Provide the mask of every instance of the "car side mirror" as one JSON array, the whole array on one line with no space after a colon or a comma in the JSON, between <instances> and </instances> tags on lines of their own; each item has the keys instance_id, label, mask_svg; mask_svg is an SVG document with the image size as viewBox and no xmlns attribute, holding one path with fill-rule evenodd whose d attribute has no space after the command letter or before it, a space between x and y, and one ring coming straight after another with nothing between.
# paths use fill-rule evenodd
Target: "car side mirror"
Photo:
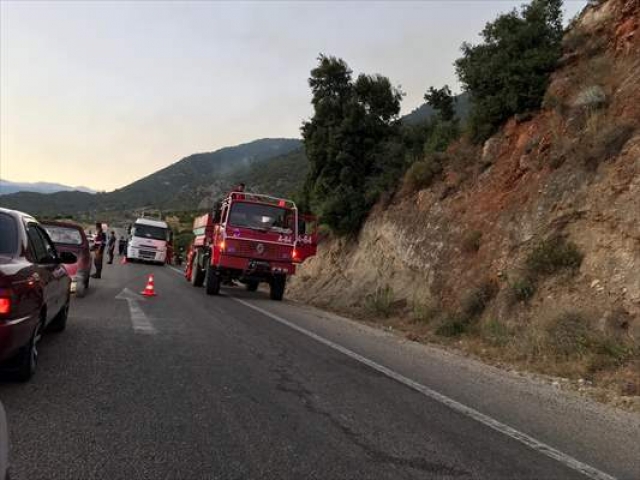
<instances>
[{"instance_id":1,"label":"car side mirror","mask_svg":"<svg viewBox=\"0 0 640 480\"><path fill-rule=\"evenodd\" d=\"M77 257L74 253L68 252L64 251L66 252L63 252L59 253L59 258L62 264L73 264L77 262Z\"/></svg>"}]
</instances>

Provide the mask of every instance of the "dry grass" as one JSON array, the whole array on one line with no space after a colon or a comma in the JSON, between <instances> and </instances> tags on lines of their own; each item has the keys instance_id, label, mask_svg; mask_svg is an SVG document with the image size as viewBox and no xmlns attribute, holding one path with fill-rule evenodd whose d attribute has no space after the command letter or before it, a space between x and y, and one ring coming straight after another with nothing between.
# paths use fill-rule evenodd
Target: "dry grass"
<instances>
[{"instance_id":1,"label":"dry grass","mask_svg":"<svg viewBox=\"0 0 640 480\"><path fill-rule=\"evenodd\" d=\"M593 383L593 389L587 393L602 401L615 403L626 408L640 409L640 345L634 343L626 333L627 316L614 313L609 316L611 323L618 325L617 330L604 332L596 329L592 318L579 311L563 312L554 317L533 319L512 324L498 318L489 318L479 322L461 313L443 311L428 304L414 303L413 310L406 316L392 314L377 325L397 331L406 339L418 342L434 342L464 350L491 364L501 366L510 365L520 369L568 379L567 387L583 385L585 381ZM382 288L378 298L385 298L387 289ZM392 306L394 302L385 300L381 304ZM371 318L355 316L366 322ZM624 397L629 401L619 401ZM338 311L344 315L348 312Z\"/></svg>"},{"instance_id":2,"label":"dry grass","mask_svg":"<svg viewBox=\"0 0 640 480\"><path fill-rule=\"evenodd\" d=\"M460 314L450 313L442 317L435 331L435 334L442 337L458 337L467 332L470 326L470 319Z\"/></svg>"},{"instance_id":3,"label":"dry grass","mask_svg":"<svg viewBox=\"0 0 640 480\"><path fill-rule=\"evenodd\" d=\"M595 336L589 321L581 312L574 311L560 313L547 328L547 340L546 342L550 352L558 359L563 360L579 359L584 357L594 346Z\"/></svg>"},{"instance_id":4,"label":"dry grass","mask_svg":"<svg viewBox=\"0 0 640 480\"><path fill-rule=\"evenodd\" d=\"M438 318L441 314L440 308L436 306L429 303L414 302L411 314L411 319L412 323L419 324L428 324L432 322Z\"/></svg>"},{"instance_id":5,"label":"dry grass","mask_svg":"<svg viewBox=\"0 0 640 480\"><path fill-rule=\"evenodd\" d=\"M506 347L512 339L512 332L505 324L495 319L491 319L481 325L480 334L483 341L494 347Z\"/></svg>"},{"instance_id":6,"label":"dry grass","mask_svg":"<svg viewBox=\"0 0 640 480\"><path fill-rule=\"evenodd\" d=\"M365 301L365 308L369 313L380 317L387 318L393 313L394 299L394 294L393 289L387 285L386 286L377 288L373 293L366 296Z\"/></svg>"}]
</instances>

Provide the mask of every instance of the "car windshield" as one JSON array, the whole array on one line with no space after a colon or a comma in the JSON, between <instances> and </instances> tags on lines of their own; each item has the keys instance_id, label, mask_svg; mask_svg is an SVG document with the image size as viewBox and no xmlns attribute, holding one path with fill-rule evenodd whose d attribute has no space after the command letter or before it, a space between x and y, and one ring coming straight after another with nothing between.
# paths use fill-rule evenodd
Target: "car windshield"
<instances>
[{"instance_id":1,"label":"car windshield","mask_svg":"<svg viewBox=\"0 0 640 480\"><path fill-rule=\"evenodd\" d=\"M16 224L14 218L6 214L0 213L0 254L8 255L12 255L16 253L18 249L18 236Z\"/></svg>"},{"instance_id":2,"label":"car windshield","mask_svg":"<svg viewBox=\"0 0 640 480\"><path fill-rule=\"evenodd\" d=\"M135 224L132 230L132 236L151 239L158 240L167 240L167 229L162 227L153 226L140 224Z\"/></svg>"},{"instance_id":3,"label":"car windshield","mask_svg":"<svg viewBox=\"0 0 640 480\"><path fill-rule=\"evenodd\" d=\"M232 204L228 222L230 226L249 228L261 231L270 231L291 234L294 221L294 215L292 210L269 205L239 202Z\"/></svg>"},{"instance_id":4,"label":"car windshield","mask_svg":"<svg viewBox=\"0 0 640 480\"><path fill-rule=\"evenodd\" d=\"M81 245L83 241L81 234L79 230L71 227L65 227L49 225L43 225L52 241L56 244L77 245Z\"/></svg>"}]
</instances>

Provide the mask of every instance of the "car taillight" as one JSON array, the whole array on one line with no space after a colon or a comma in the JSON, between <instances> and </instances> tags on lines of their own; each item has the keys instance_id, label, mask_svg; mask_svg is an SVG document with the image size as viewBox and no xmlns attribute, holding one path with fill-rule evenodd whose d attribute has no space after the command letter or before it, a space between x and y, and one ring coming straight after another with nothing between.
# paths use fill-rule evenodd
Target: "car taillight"
<instances>
[{"instance_id":1,"label":"car taillight","mask_svg":"<svg viewBox=\"0 0 640 480\"><path fill-rule=\"evenodd\" d=\"M224 240L220 242L219 247L220 251L224 252L226 247L226 243Z\"/></svg>"},{"instance_id":2,"label":"car taillight","mask_svg":"<svg viewBox=\"0 0 640 480\"><path fill-rule=\"evenodd\" d=\"M11 298L9 297L0 297L0 315L7 315L10 313L11 309Z\"/></svg>"},{"instance_id":3,"label":"car taillight","mask_svg":"<svg viewBox=\"0 0 640 480\"><path fill-rule=\"evenodd\" d=\"M294 248L292 254L292 258L293 260L297 260L299 258L299 254L297 250L297 249Z\"/></svg>"}]
</instances>

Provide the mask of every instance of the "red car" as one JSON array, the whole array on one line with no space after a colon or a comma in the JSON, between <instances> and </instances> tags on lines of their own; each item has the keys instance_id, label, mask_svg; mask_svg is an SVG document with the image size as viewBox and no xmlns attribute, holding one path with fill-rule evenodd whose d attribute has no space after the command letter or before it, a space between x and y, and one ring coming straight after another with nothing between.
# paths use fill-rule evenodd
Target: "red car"
<instances>
[{"instance_id":1,"label":"red car","mask_svg":"<svg viewBox=\"0 0 640 480\"><path fill-rule=\"evenodd\" d=\"M71 280L63 265L77 262L76 256L69 252L58 253L46 230L32 217L24 213L0 208L0 363L3 372L20 381L27 381L35 372L38 355L37 345L45 329L59 332L65 329L69 310Z\"/></svg>"},{"instance_id":2,"label":"red car","mask_svg":"<svg viewBox=\"0 0 640 480\"><path fill-rule=\"evenodd\" d=\"M83 297L89 287L89 283L91 268L91 258L89 241L82 227L72 222L58 221L44 221L40 223L46 230L54 244L58 252L70 252L77 256L77 263L65 265L65 268L71 278L71 292L76 294L77 297Z\"/></svg>"}]
</instances>

